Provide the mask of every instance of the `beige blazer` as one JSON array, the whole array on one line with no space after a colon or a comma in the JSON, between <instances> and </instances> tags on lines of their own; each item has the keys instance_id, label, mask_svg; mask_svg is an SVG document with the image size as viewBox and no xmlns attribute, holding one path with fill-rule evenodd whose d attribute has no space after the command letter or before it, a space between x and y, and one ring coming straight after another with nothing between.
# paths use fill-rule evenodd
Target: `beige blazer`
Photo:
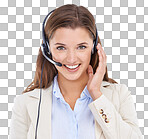
<instances>
[{"instance_id":1,"label":"beige blazer","mask_svg":"<svg viewBox=\"0 0 148 139\"><path fill-rule=\"evenodd\" d=\"M126 85L122 84L116 84L110 83L103 81L101 85L100 91L104 94L103 95L88 105L94 116L95 120L95 127L96 139L142 139L142 135L140 130L138 126L137 114L135 110L134 103L131 94ZM12 109L12 115L10 125L10 139L35 139L35 130L37 117L39 97L40 95L40 89L36 89L29 92L16 97L15 97L14 101L14 105ZM53 81L52 84L48 89L42 89L42 102L40 108L40 115L38 129L38 133L37 135L38 139L52 139L51 130L51 119L52 97L52 89ZM103 118L106 116L106 119Z\"/></svg>"}]
</instances>

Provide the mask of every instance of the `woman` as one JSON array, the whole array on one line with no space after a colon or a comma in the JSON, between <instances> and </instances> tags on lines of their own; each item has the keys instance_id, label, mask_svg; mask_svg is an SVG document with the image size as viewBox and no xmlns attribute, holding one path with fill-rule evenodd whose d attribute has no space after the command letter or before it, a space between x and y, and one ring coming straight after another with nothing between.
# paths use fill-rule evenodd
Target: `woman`
<instances>
[{"instance_id":1,"label":"woman","mask_svg":"<svg viewBox=\"0 0 148 139\"><path fill-rule=\"evenodd\" d=\"M73 4L69 4L60 7L55 10L48 19L44 30L48 44L50 45L45 49L49 49L48 56L44 54L44 40L43 40L42 49L39 49L39 52L36 65L36 73L33 82L24 90L22 95L16 97L12 111L12 117L10 131L10 139L31 139L35 138L42 139L77 139L75 138L84 139L141 139L142 135L138 126L137 116L131 94L126 85L122 84L119 84L108 76L106 63L107 59L106 55L101 45L100 39L97 35L97 30L95 25L95 21L92 14L83 6L77 6ZM41 105L39 101L40 93L40 87L43 89ZM62 66L54 64L53 60L62 64ZM96 45L92 44L94 40L98 40ZM91 51L95 48L96 46L96 51ZM43 76L41 73L43 67ZM40 116L37 121L38 114ZM43 33L43 37L44 39L44 31Z\"/></svg>"}]
</instances>

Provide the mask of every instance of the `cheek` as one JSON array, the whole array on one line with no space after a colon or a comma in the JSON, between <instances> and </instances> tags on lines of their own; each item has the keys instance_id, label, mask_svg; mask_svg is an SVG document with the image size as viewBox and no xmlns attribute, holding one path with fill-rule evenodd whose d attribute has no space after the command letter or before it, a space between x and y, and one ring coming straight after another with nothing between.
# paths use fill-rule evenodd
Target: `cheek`
<instances>
[{"instance_id":1,"label":"cheek","mask_svg":"<svg viewBox=\"0 0 148 139\"><path fill-rule=\"evenodd\" d=\"M82 56L82 53L80 57L81 61L83 61L84 64L88 64L89 63L91 58L91 54L90 53L87 53L83 54Z\"/></svg>"},{"instance_id":2,"label":"cheek","mask_svg":"<svg viewBox=\"0 0 148 139\"><path fill-rule=\"evenodd\" d=\"M60 55L53 56L55 55L52 56L53 60L58 61L62 61L63 59L64 58Z\"/></svg>"},{"instance_id":3,"label":"cheek","mask_svg":"<svg viewBox=\"0 0 148 139\"><path fill-rule=\"evenodd\" d=\"M81 55L81 60L84 62L86 62L90 59L89 56L90 55L83 55L82 57Z\"/></svg>"},{"instance_id":4,"label":"cheek","mask_svg":"<svg viewBox=\"0 0 148 139\"><path fill-rule=\"evenodd\" d=\"M58 54L53 51L52 55L52 59L56 61L60 61L59 62L63 60L65 57L66 56L62 54Z\"/></svg>"}]
</instances>

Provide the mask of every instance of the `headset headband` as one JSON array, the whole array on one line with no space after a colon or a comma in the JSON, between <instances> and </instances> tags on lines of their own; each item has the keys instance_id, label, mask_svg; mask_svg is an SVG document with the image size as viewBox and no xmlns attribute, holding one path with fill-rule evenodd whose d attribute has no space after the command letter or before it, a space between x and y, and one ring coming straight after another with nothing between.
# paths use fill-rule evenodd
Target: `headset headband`
<instances>
[{"instance_id":1,"label":"headset headband","mask_svg":"<svg viewBox=\"0 0 148 139\"><path fill-rule=\"evenodd\" d=\"M45 52L46 55L46 51L49 55L50 54L48 40L47 40L44 28L46 20L50 14L56 10L55 8L54 10L53 10L47 14L43 22L42 27L42 34L43 44L40 45L42 45ZM96 47L98 43L98 37L97 26L96 29L96 39L93 41L94 45L93 49L92 50L92 54L93 54L97 51ZM96 25L95 24L95 26L96 26Z\"/></svg>"}]
</instances>

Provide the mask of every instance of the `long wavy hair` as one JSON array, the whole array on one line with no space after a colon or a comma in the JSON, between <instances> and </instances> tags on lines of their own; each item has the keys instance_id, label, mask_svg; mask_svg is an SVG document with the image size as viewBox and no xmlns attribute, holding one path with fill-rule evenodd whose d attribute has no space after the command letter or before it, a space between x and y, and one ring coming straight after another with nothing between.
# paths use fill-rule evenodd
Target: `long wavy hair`
<instances>
[{"instance_id":1,"label":"long wavy hair","mask_svg":"<svg viewBox=\"0 0 148 139\"><path fill-rule=\"evenodd\" d=\"M96 29L95 20L93 16L89 11L88 9L82 6L78 6L73 4L66 4L68 5L64 5L58 8L51 14L46 23L45 28L45 33L48 38L48 39L50 43L50 40L53 36L55 31L59 28L61 27L70 28L74 29L78 27L82 27L88 30L89 34L92 37L93 41L96 37ZM41 74L43 62L45 62L44 65L42 77L42 84L41 88L47 88L51 85L54 78L57 74L58 72L55 66L47 60L46 59L43 55L41 51L41 48L39 48L39 51L36 63L36 70L34 79L31 83L22 93L25 93L33 90L36 88L40 88L40 83L41 85L40 79L41 81ZM91 55L90 65L92 66L93 70L94 74L98 66L99 61L99 57L96 51L93 55ZM103 81L106 81L111 83L115 83L119 84L116 81L108 77L107 65L106 67L106 72L104 75ZM99 36L98 37L98 43L102 44L101 43ZM52 58L50 54L49 56L51 58Z\"/></svg>"}]
</instances>

